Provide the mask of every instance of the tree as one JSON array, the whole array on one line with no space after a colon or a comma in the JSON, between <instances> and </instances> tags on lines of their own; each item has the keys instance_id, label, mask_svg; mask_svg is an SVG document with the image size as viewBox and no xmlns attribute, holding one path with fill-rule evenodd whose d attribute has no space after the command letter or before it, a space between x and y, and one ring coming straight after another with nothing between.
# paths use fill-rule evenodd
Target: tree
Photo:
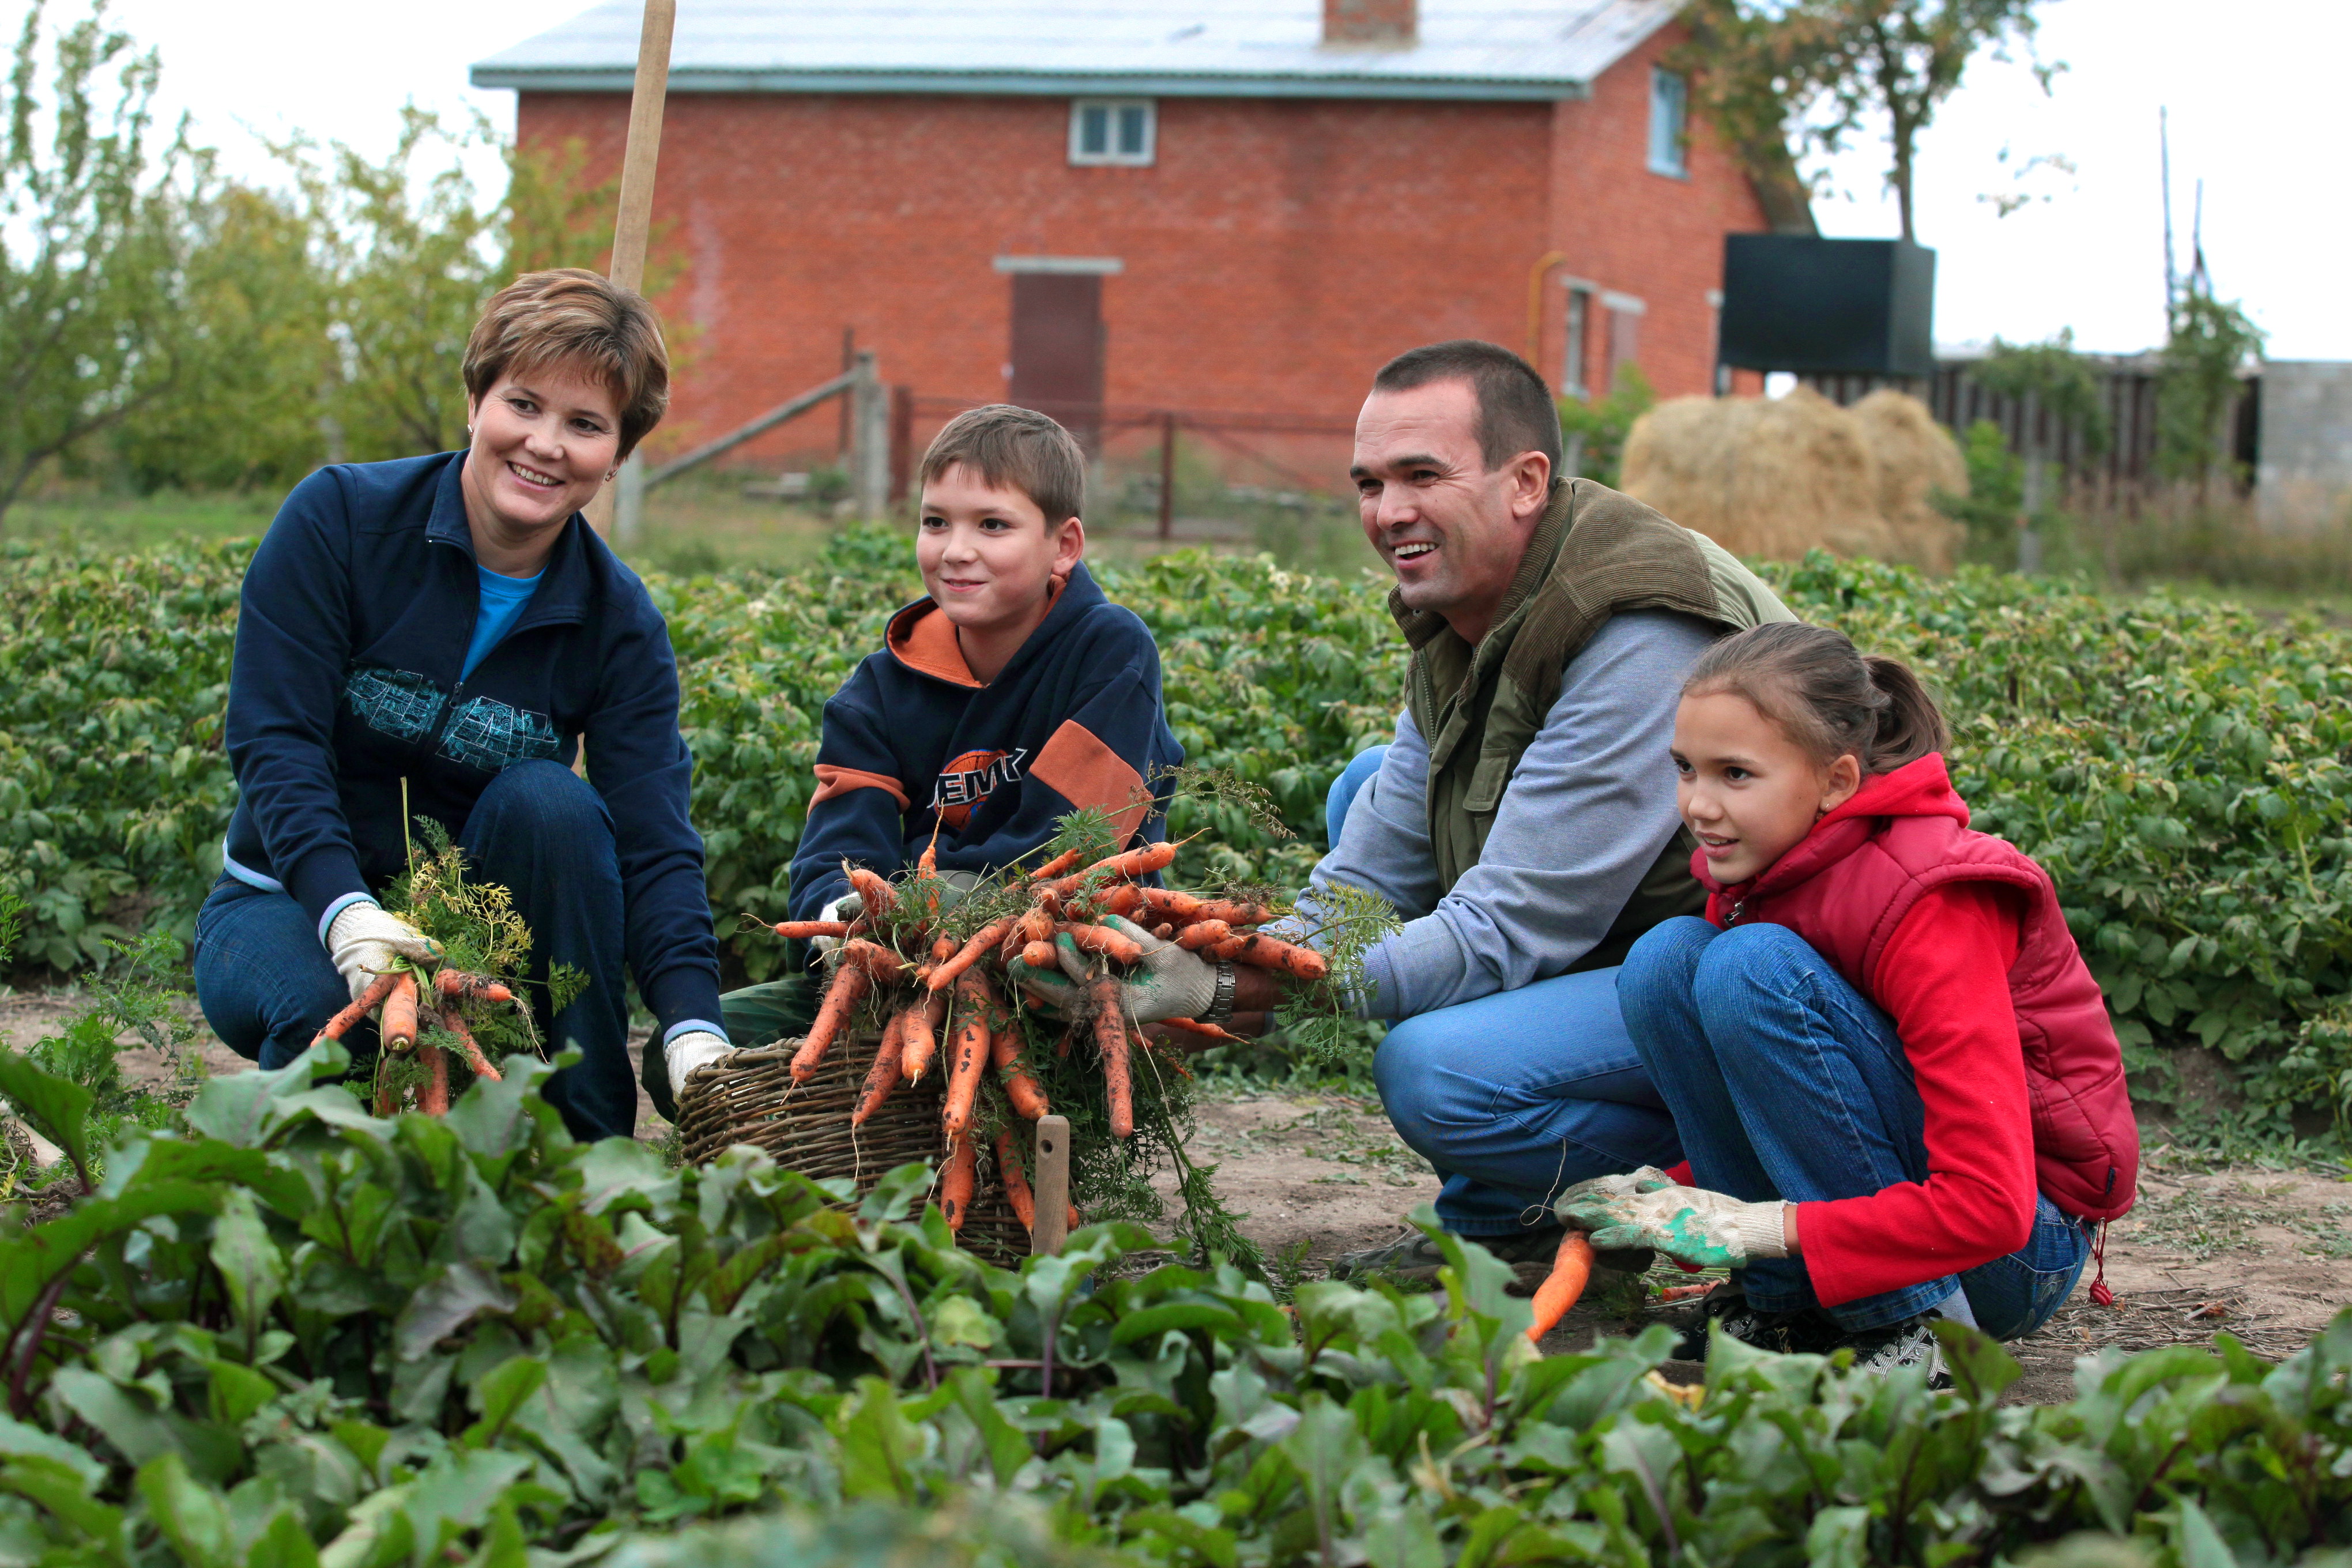
<instances>
[{"instance_id":1,"label":"tree","mask_svg":"<svg viewBox=\"0 0 2352 1568\"><path fill-rule=\"evenodd\" d=\"M2167 475L2194 482L2201 500L2207 498L2215 470L2230 471L2233 444L2229 420L2243 390L2242 376L2249 363L2260 359L2266 336L2237 303L2218 300L2200 265L2175 292L2158 385L2158 467Z\"/></svg>"},{"instance_id":2,"label":"tree","mask_svg":"<svg viewBox=\"0 0 2352 1568\"><path fill-rule=\"evenodd\" d=\"M0 519L42 464L119 423L170 387L180 374L182 180L192 173L184 139L151 153L152 103L160 70L154 54L137 52L128 36L106 28L100 9L55 33L46 99L40 89L44 5L34 0L16 43L5 94L5 142L0 148Z\"/></svg>"},{"instance_id":3,"label":"tree","mask_svg":"<svg viewBox=\"0 0 2352 1568\"><path fill-rule=\"evenodd\" d=\"M1849 136L1866 125L1883 124L1890 147L1886 185L1895 194L1904 239L1916 239L1914 187L1917 138L1958 84L1969 60L1990 45L2000 58L2021 45L2045 92L2060 67L2032 57L2035 0L1693 0L1683 13L1693 37L1685 53L1707 114L1748 167L1761 194L1783 184L1805 153L1841 151Z\"/></svg>"}]
</instances>

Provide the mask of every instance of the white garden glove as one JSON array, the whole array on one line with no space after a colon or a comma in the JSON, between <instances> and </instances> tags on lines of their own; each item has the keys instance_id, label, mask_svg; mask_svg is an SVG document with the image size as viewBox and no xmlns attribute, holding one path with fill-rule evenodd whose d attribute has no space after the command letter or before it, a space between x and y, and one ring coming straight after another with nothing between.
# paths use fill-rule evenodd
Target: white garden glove
<instances>
[{"instance_id":1,"label":"white garden glove","mask_svg":"<svg viewBox=\"0 0 2352 1568\"><path fill-rule=\"evenodd\" d=\"M1216 985L1216 964L1171 942L1162 941L1123 917L1107 914L1097 922L1133 940L1144 952L1137 969L1122 980L1122 1001L1129 1016L1139 1024L1174 1017L1196 1017L1213 1004ZM1079 984L1096 973L1101 960L1079 948L1074 938L1065 934L1055 939L1059 973L1032 969L1016 959L1007 972L1020 987L1062 1016L1075 1016L1083 1010Z\"/></svg>"},{"instance_id":2,"label":"white garden glove","mask_svg":"<svg viewBox=\"0 0 2352 1568\"><path fill-rule=\"evenodd\" d=\"M705 1030L695 1030L679 1035L665 1046L665 1063L675 1105L682 1105L689 1077L699 1068L712 1064L731 1054L736 1047L719 1035Z\"/></svg>"},{"instance_id":3,"label":"white garden glove","mask_svg":"<svg viewBox=\"0 0 2352 1568\"><path fill-rule=\"evenodd\" d=\"M1782 1201L1748 1202L1707 1190L1676 1184L1656 1167L1645 1166L1629 1174L1609 1175L1576 1184L1561 1194L1555 1205L1558 1215L1567 1226L1590 1232L1592 1247L1603 1250L1649 1247L1693 1265L1738 1268L1754 1259L1787 1257Z\"/></svg>"},{"instance_id":4,"label":"white garden glove","mask_svg":"<svg viewBox=\"0 0 2352 1568\"><path fill-rule=\"evenodd\" d=\"M444 955L441 944L420 932L412 923L370 901L350 903L333 918L328 928L326 944L331 963L346 982L351 995L355 1001L380 974L391 971L399 960L419 963L437 961Z\"/></svg>"}]
</instances>

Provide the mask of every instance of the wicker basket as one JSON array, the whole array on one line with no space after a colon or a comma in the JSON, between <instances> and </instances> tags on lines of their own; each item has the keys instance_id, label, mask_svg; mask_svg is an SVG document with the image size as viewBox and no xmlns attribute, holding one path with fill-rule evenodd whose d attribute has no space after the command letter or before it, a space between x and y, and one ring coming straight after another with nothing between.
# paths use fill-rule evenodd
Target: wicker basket
<instances>
[{"instance_id":1,"label":"wicker basket","mask_svg":"<svg viewBox=\"0 0 2352 1568\"><path fill-rule=\"evenodd\" d=\"M732 1145L751 1145L770 1152L784 1166L818 1179L849 1178L862 1195L889 1171L904 1163L941 1158L940 1121L946 1073L934 1069L920 1084L900 1084L864 1126L852 1130L849 1116L880 1045L877 1032L839 1037L809 1080L793 1089L788 1068L793 1049L785 1046L738 1051L695 1079L680 1109L685 1158L705 1163ZM1031 1252L1029 1233L1012 1211L991 1150L982 1145L977 1191L959 1239L964 1248L993 1263L1009 1267Z\"/></svg>"}]
</instances>

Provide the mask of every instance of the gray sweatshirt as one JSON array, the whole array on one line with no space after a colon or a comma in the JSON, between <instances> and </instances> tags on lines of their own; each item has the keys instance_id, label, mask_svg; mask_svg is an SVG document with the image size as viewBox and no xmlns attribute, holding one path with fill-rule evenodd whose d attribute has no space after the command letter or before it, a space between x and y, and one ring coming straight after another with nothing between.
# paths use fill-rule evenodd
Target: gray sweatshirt
<instances>
[{"instance_id":1,"label":"gray sweatshirt","mask_svg":"<svg viewBox=\"0 0 2352 1568\"><path fill-rule=\"evenodd\" d=\"M1339 840L1314 870L1299 912L1309 931L1318 918L1317 890L1337 881L1376 893L1392 904L1407 922L1365 957L1370 993L1357 1006L1364 1017L1402 1019L1562 973L1604 936L1679 824L1670 740L1682 679L1715 636L1701 622L1665 611L1619 613L1601 626L1565 668L1560 692L1511 777L1476 866L1442 897L1429 845L1426 814L1427 742L1405 713L1381 767L1354 801Z\"/></svg>"}]
</instances>

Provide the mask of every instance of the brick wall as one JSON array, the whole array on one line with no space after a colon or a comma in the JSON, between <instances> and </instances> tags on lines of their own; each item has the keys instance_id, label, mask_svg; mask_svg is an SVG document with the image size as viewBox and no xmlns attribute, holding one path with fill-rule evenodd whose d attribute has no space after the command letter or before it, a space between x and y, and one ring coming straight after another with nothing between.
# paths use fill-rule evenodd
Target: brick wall
<instances>
[{"instance_id":1,"label":"brick wall","mask_svg":"<svg viewBox=\"0 0 2352 1568\"><path fill-rule=\"evenodd\" d=\"M1111 404L1350 415L1381 361L1415 343L1462 335L1524 346L1528 270L1549 247L1570 253L1569 269L1647 300L1641 359L1664 393L1705 391L1713 348L1703 293L1717 281L1723 226L1760 227L1752 199L1718 154L1701 148L1687 183L1646 173L1647 61L1626 60L1601 79L1589 105L1161 99L1154 166L1071 167L1066 99L678 94L667 105L656 197L657 250L681 265L663 304L685 351L677 399L656 450L709 437L838 370L842 328L878 353L885 377L931 396L1001 396L1010 330L1011 280L992 267L998 255L1116 257L1125 268L1103 285ZM583 142L591 179L616 171L626 107L620 95L524 93L519 132L528 142ZM838 416L825 409L761 441L758 453L831 448ZM1557 378L1561 290L1547 291L1548 374Z\"/></svg>"}]
</instances>

